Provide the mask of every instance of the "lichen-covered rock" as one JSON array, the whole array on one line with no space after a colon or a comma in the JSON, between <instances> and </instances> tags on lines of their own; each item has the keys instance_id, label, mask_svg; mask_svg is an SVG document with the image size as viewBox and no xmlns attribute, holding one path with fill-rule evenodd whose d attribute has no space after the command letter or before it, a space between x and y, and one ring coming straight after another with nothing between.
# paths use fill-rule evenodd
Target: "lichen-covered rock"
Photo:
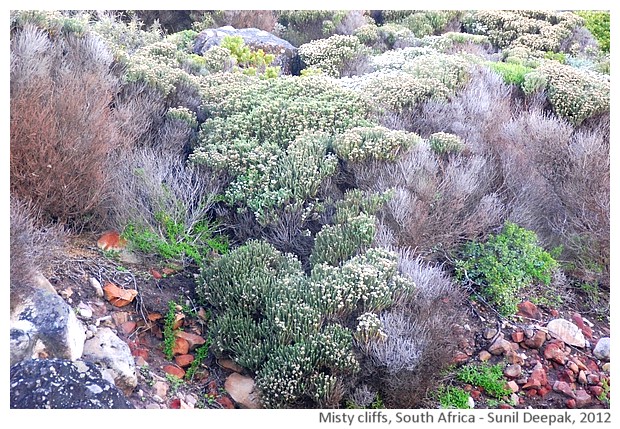
<instances>
[{"instance_id":1,"label":"lichen-covered rock","mask_svg":"<svg viewBox=\"0 0 620 429\"><path fill-rule=\"evenodd\" d=\"M22 361L12 366L10 370L10 407L18 409L128 409L134 407L116 387L104 379L94 364L81 361L72 361L57 359L34 359Z\"/></svg>"},{"instance_id":2,"label":"lichen-covered rock","mask_svg":"<svg viewBox=\"0 0 620 429\"><path fill-rule=\"evenodd\" d=\"M103 369L103 375L111 381L127 395L129 395L137 385L137 378L135 366L135 362L128 345L123 341L109 328L102 328L97 331L95 336L84 343L84 351L83 356L84 360L95 363Z\"/></svg>"},{"instance_id":3,"label":"lichen-covered rock","mask_svg":"<svg viewBox=\"0 0 620 429\"><path fill-rule=\"evenodd\" d=\"M84 341L86 337L85 328L77 318L70 306L58 295L53 287L46 278L39 274L35 276L32 286L33 291L29 296L25 296L14 308L11 315L10 336L10 363L14 364L24 359L36 358L40 356L72 360L78 359L82 354Z\"/></svg>"}]
</instances>

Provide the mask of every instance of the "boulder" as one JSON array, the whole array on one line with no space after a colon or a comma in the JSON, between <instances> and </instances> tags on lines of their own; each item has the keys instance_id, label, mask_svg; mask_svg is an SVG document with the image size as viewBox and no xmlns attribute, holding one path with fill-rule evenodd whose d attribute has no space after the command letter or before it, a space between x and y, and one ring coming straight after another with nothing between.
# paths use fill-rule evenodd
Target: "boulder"
<instances>
[{"instance_id":1,"label":"boulder","mask_svg":"<svg viewBox=\"0 0 620 429\"><path fill-rule=\"evenodd\" d=\"M10 368L10 407L16 409L127 409L134 408L120 390L103 378L101 374L95 365L87 362L56 359L33 359L19 362Z\"/></svg>"},{"instance_id":2,"label":"boulder","mask_svg":"<svg viewBox=\"0 0 620 429\"><path fill-rule=\"evenodd\" d=\"M39 274L34 277L32 292L27 296L23 296L21 300L12 310L10 325L10 363L15 364L21 360L40 357L76 360L81 357L86 336L86 328L77 318L70 306L64 301L45 277Z\"/></svg>"},{"instance_id":3,"label":"boulder","mask_svg":"<svg viewBox=\"0 0 620 429\"><path fill-rule=\"evenodd\" d=\"M102 369L102 374L110 380L127 395L131 394L137 385L137 377L134 358L128 345L123 341L109 328L105 327L98 330L94 337L88 340L84 344L84 348L83 359L96 364Z\"/></svg>"},{"instance_id":4,"label":"boulder","mask_svg":"<svg viewBox=\"0 0 620 429\"><path fill-rule=\"evenodd\" d=\"M586 343L583 333L576 324L564 319L558 318L559 319L554 319L548 322L547 327L549 334L553 337L561 340L567 344L581 348L585 347Z\"/></svg>"},{"instance_id":5,"label":"boulder","mask_svg":"<svg viewBox=\"0 0 620 429\"><path fill-rule=\"evenodd\" d=\"M610 360L610 337L603 337L598 340L593 351L594 356L601 360L608 361Z\"/></svg>"},{"instance_id":6,"label":"boulder","mask_svg":"<svg viewBox=\"0 0 620 429\"><path fill-rule=\"evenodd\" d=\"M272 65L281 67L281 74L299 74L300 64L296 46L295 47L288 42L266 31L255 28L250 28L236 29L231 26L218 27L220 28L202 30L196 38L193 48L194 54L204 55L208 50L214 46L219 46L225 36L241 36L245 44L253 50L261 49L267 54L273 54L275 58Z\"/></svg>"}]
</instances>

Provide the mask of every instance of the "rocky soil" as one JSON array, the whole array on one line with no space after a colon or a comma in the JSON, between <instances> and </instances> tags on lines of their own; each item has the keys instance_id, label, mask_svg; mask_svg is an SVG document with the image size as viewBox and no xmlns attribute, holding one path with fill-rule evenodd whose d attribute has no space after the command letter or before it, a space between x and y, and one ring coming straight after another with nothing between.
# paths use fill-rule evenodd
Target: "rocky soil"
<instances>
[{"instance_id":1,"label":"rocky soil","mask_svg":"<svg viewBox=\"0 0 620 429\"><path fill-rule=\"evenodd\" d=\"M138 385L127 398L137 409L184 408L253 408L259 406L253 391L253 379L232 361L215 359L211 354L196 368L192 378L188 381L184 375L191 366L199 348L205 342L209 318L208 311L200 307L193 292L196 269L174 270L123 251L112 255L97 247L97 237L88 235L75 239L71 246L70 256L47 275L55 289L74 309L86 326L109 326L128 344L136 363ZM571 408L609 408L609 318L582 318L588 308L543 308L526 301L520 305L518 315L510 320L502 318L480 302L466 301L462 309L466 322L456 328L460 335L460 351L453 360L456 365L486 361L492 364L502 362L505 366L504 374L513 393L511 401L494 401L476 386L459 384L473 397L476 408L523 408L546 409ZM173 360L167 359L164 352L165 317L170 312L169 301L178 303L174 310L176 336ZM127 302L110 293L109 283L115 284L122 291L136 291L127 296Z\"/></svg>"}]
</instances>

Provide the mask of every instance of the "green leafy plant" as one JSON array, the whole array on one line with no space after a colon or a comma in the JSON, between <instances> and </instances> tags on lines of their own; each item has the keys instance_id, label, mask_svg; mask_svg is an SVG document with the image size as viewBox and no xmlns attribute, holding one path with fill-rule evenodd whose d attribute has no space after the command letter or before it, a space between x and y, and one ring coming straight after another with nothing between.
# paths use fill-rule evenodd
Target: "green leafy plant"
<instances>
[{"instance_id":1,"label":"green leafy plant","mask_svg":"<svg viewBox=\"0 0 620 429\"><path fill-rule=\"evenodd\" d=\"M172 360L174 356L174 348L176 339L174 326L176 321L177 308L177 304L173 301L168 301L168 310L165 316L164 321L164 328L163 335L164 339L163 344L164 354L167 360Z\"/></svg>"},{"instance_id":2,"label":"green leafy plant","mask_svg":"<svg viewBox=\"0 0 620 429\"><path fill-rule=\"evenodd\" d=\"M513 63L495 62L489 63L490 68L496 72L501 75L505 83L520 86L523 84L525 75L534 69L520 64Z\"/></svg>"},{"instance_id":3,"label":"green leafy plant","mask_svg":"<svg viewBox=\"0 0 620 429\"><path fill-rule=\"evenodd\" d=\"M503 373L501 364L491 365L485 362L481 364L469 364L462 367L458 370L456 376L459 381L482 388L486 394L496 399L500 399L511 394L511 390L507 386Z\"/></svg>"},{"instance_id":4,"label":"green leafy plant","mask_svg":"<svg viewBox=\"0 0 620 429\"><path fill-rule=\"evenodd\" d=\"M209 336L203 345L202 345L195 350L194 359L187 370L185 376L186 380L191 380L194 376L199 367L206 358L208 356L212 342L211 338Z\"/></svg>"},{"instance_id":5,"label":"green leafy plant","mask_svg":"<svg viewBox=\"0 0 620 429\"><path fill-rule=\"evenodd\" d=\"M436 391L437 399L441 407L447 409L469 409L469 394L463 389L459 387L449 386L442 386Z\"/></svg>"},{"instance_id":6,"label":"green leafy plant","mask_svg":"<svg viewBox=\"0 0 620 429\"><path fill-rule=\"evenodd\" d=\"M575 14L585 19L585 26L597 40L602 51L606 53L610 53L610 15L609 11L574 11Z\"/></svg>"},{"instance_id":7,"label":"green leafy plant","mask_svg":"<svg viewBox=\"0 0 620 429\"><path fill-rule=\"evenodd\" d=\"M609 394L610 396L610 386L609 379L604 377L601 381L601 385L602 389L601 393L598 395L597 399L602 402L608 405L609 405L610 401Z\"/></svg>"},{"instance_id":8,"label":"green leafy plant","mask_svg":"<svg viewBox=\"0 0 620 429\"><path fill-rule=\"evenodd\" d=\"M166 380L168 381L170 388L169 394L174 395L184 383L183 379L178 377L171 374L166 374Z\"/></svg>"},{"instance_id":9,"label":"green leafy plant","mask_svg":"<svg viewBox=\"0 0 620 429\"><path fill-rule=\"evenodd\" d=\"M485 243L475 242L470 242L466 244L463 250L461 259L456 261L456 276L462 280L468 280L479 286L481 294L488 299L495 305L500 313L505 316L514 314L520 301L519 292L525 287L537 281L545 285L550 285L552 271L559 265L548 252L538 245L538 239L534 231L529 231L511 222L507 222L504 226L502 232L497 235L491 235Z\"/></svg>"},{"instance_id":10,"label":"green leafy plant","mask_svg":"<svg viewBox=\"0 0 620 429\"><path fill-rule=\"evenodd\" d=\"M225 36L222 41L220 46L229 50L232 56L236 61L237 67L245 74L253 76L258 76L262 78L274 78L278 76L280 71L279 67L271 66L275 58L274 54L266 54L262 49L252 50L245 43L241 36Z\"/></svg>"},{"instance_id":11,"label":"green leafy plant","mask_svg":"<svg viewBox=\"0 0 620 429\"><path fill-rule=\"evenodd\" d=\"M159 224L159 229L156 233L152 228L131 224L126 226L122 235L132 247L146 254L155 254L166 261L183 263L188 260L198 265L213 252L220 254L228 252L228 240L224 235L215 235L215 226L205 221L198 222L188 230L184 224L175 220L168 214L164 212L159 212L154 216Z\"/></svg>"}]
</instances>

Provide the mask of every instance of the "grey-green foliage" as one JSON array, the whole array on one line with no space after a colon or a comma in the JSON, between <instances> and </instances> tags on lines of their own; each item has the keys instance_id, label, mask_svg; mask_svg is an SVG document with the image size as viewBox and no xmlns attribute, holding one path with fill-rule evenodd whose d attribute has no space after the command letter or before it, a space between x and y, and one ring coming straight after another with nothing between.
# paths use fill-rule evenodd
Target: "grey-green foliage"
<instances>
[{"instance_id":1,"label":"grey-green foliage","mask_svg":"<svg viewBox=\"0 0 620 429\"><path fill-rule=\"evenodd\" d=\"M225 199L229 204L238 206L241 210L250 209L255 215L257 220L264 225L272 221L273 209L283 207L289 204L301 204L314 201L322 182L336 172L338 165L336 157L328 152L330 138L326 133L316 132L307 132L300 135L285 148L271 143L260 144L257 140L235 140L226 146L208 146L199 153L204 155L201 162L215 169L228 173L233 179L224 193Z\"/></svg>"},{"instance_id":2,"label":"grey-green foliage","mask_svg":"<svg viewBox=\"0 0 620 429\"><path fill-rule=\"evenodd\" d=\"M263 80L256 78L225 75L214 75L204 79L202 85L203 106L209 117L202 126L198 151L203 151L213 145L227 144L234 139L266 141L285 147L304 131L319 131L340 132L350 127L368 125L369 108L361 96L355 92L341 88L338 84L325 76L293 77L289 76L276 79Z\"/></svg>"},{"instance_id":3,"label":"grey-green foliage","mask_svg":"<svg viewBox=\"0 0 620 429\"><path fill-rule=\"evenodd\" d=\"M223 256L211 265L203 265L198 281L197 292L203 301L214 308L213 344L217 354L227 355L256 375L256 383L260 390L263 403L268 408L291 407L305 400L311 400L319 406L337 401L343 376L354 374L359 370L359 364L353 352L353 338L350 330L339 321L361 309L368 311L378 311L389 305L396 290L411 285L397 274L397 259L395 254L381 249L372 249L348 261L341 267L322 265L315 267L310 276L305 275L298 260L291 255L279 252L270 244L260 241L251 241Z\"/></svg>"},{"instance_id":4,"label":"grey-green foliage","mask_svg":"<svg viewBox=\"0 0 620 429\"><path fill-rule=\"evenodd\" d=\"M387 128L379 126L373 127L357 127L349 129L335 138L333 145L334 151L338 157L347 161L360 162L374 160L394 160L398 154L417 144L421 141L420 137L414 133L398 130L391 130Z\"/></svg>"},{"instance_id":5,"label":"grey-green foliage","mask_svg":"<svg viewBox=\"0 0 620 429\"><path fill-rule=\"evenodd\" d=\"M351 190L346 193L344 199L337 202L335 206L334 224L324 226L316 235L314 248L310 257L311 264L315 266L322 264L337 266L353 256L361 249L367 248L372 243L376 231L374 214L389 198L389 191L383 194L366 196L360 190Z\"/></svg>"},{"instance_id":6,"label":"grey-green foliage","mask_svg":"<svg viewBox=\"0 0 620 429\"><path fill-rule=\"evenodd\" d=\"M228 203L243 211L249 209L261 225L269 224L274 215L273 208L281 208L289 204L312 203L322 183L337 171L337 158L330 153L331 135L356 126L368 125L369 108L358 93L341 88L324 76L302 77L284 77L266 80L240 75L214 75L202 78L203 105L209 116L200 128L198 144L190 157L193 161L227 173L232 180L224 193Z\"/></svg>"},{"instance_id":7,"label":"grey-green foliage","mask_svg":"<svg viewBox=\"0 0 620 429\"><path fill-rule=\"evenodd\" d=\"M301 59L308 67L316 68L323 71L328 75L336 78L350 74L351 64L362 61L370 52L368 48L360 42L359 38L355 36L338 35L334 35L326 39L318 39L300 46L298 51Z\"/></svg>"}]
</instances>

